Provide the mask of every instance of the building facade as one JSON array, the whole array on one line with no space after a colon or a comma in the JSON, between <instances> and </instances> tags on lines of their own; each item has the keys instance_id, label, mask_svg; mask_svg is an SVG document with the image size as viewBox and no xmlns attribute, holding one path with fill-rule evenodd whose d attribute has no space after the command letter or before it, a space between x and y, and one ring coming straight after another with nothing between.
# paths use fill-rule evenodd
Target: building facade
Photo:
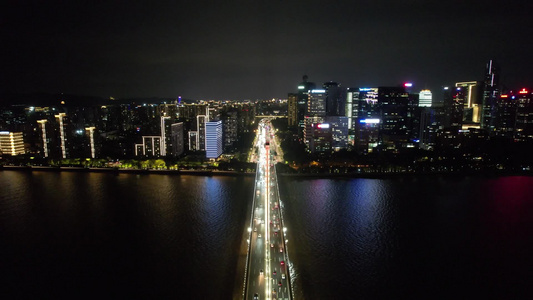
<instances>
[{"instance_id":1,"label":"building facade","mask_svg":"<svg viewBox=\"0 0 533 300\"><path fill-rule=\"evenodd\" d=\"M205 135L206 157L208 158L215 159L219 157L223 152L223 130L222 121L211 121L205 123Z\"/></svg>"},{"instance_id":2,"label":"building facade","mask_svg":"<svg viewBox=\"0 0 533 300\"><path fill-rule=\"evenodd\" d=\"M24 144L23 134L22 132L18 132L0 131L0 154L5 155L9 155L13 156L25 154L26 152Z\"/></svg>"}]
</instances>

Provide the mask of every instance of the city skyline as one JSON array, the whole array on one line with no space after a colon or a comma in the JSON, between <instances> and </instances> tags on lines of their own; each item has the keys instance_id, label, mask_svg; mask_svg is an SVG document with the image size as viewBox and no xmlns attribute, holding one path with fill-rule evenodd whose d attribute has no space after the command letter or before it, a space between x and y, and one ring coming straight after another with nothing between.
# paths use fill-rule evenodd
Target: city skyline
<instances>
[{"instance_id":1,"label":"city skyline","mask_svg":"<svg viewBox=\"0 0 533 300\"><path fill-rule=\"evenodd\" d=\"M140 3L126 6L112 3L84 5L77 3L10 3L0 31L4 41L1 58L0 92L17 93L46 92L121 98L134 97L176 97L180 95L188 99L244 100L286 98L306 73L313 82L337 81L345 87L394 86L407 81L414 83L414 88L437 91L440 86L462 81L483 80L486 62L493 58L501 67L501 82L514 89L530 86L529 70L532 66L528 51L530 42L524 39L533 33L532 21L527 14L533 5L526 1L468 1L412 1L407 2L375 1L364 3L331 3L316 1L300 1L282 4L237 2L227 3L205 3L201 1L164 5Z\"/></svg>"}]
</instances>

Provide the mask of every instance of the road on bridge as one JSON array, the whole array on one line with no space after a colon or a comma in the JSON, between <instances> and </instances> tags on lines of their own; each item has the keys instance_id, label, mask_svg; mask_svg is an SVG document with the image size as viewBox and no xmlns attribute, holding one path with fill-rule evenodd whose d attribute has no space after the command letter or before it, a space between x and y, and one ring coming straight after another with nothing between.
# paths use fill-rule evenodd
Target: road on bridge
<instances>
[{"instance_id":1,"label":"road on bridge","mask_svg":"<svg viewBox=\"0 0 533 300\"><path fill-rule=\"evenodd\" d=\"M286 245L288 241L286 237L286 229L283 225L283 219L281 209L282 204L280 200L276 173L274 165L279 159L273 156L270 150L271 145L277 145L273 129L268 120L262 120L259 125L258 135L255 140L255 145L258 149L258 161L255 188L254 202L252 206L252 220L248 229L249 233L249 250L245 286L245 299L293 299L290 281L289 262ZM275 151L277 155L281 151Z\"/></svg>"}]
</instances>

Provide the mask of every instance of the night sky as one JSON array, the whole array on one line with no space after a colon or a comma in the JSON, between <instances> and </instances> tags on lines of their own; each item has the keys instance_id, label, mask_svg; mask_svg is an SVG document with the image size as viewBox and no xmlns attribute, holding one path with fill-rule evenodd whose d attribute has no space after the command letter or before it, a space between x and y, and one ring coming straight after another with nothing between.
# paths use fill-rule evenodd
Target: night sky
<instances>
[{"instance_id":1,"label":"night sky","mask_svg":"<svg viewBox=\"0 0 533 300\"><path fill-rule=\"evenodd\" d=\"M189 99L253 99L286 98L288 92L294 92L304 73L314 82L336 81L347 87L394 86L412 80L416 91L423 88L435 90L458 81L483 80L486 62L492 58L501 64L503 80L509 88L532 87L533 1L466 1L382 0L360 1L171 1L167 4L133 1L11 1L2 5L0 24L0 92L29 93L33 92L62 93L108 97L176 97L180 95Z\"/></svg>"}]
</instances>

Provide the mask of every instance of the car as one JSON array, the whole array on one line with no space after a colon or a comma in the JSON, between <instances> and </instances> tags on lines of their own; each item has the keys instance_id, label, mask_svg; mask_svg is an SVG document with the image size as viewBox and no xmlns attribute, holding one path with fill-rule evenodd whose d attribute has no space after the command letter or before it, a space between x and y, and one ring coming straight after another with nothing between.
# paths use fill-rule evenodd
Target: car
<instances>
[{"instance_id":1,"label":"car","mask_svg":"<svg viewBox=\"0 0 533 300\"><path fill-rule=\"evenodd\" d=\"M259 232L258 237L259 238L261 238L261 234Z\"/></svg>"},{"instance_id":2,"label":"car","mask_svg":"<svg viewBox=\"0 0 533 300\"><path fill-rule=\"evenodd\" d=\"M264 274L262 268L260 271L260 275L262 276Z\"/></svg>"},{"instance_id":3,"label":"car","mask_svg":"<svg viewBox=\"0 0 533 300\"><path fill-rule=\"evenodd\" d=\"M281 288L282 285L281 280L280 282L279 280L278 284Z\"/></svg>"},{"instance_id":4,"label":"car","mask_svg":"<svg viewBox=\"0 0 533 300\"><path fill-rule=\"evenodd\" d=\"M286 276L283 272L282 277L282 279L286 279Z\"/></svg>"},{"instance_id":5,"label":"car","mask_svg":"<svg viewBox=\"0 0 533 300\"><path fill-rule=\"evenodd\" d=\"M279 233L276 231L273 233L276 235Z\"/></svg>"},{"instance_id":6,"label":"car","mask_svg":"<svg viewBox=\"0 0 533 300\"><path fill-rule=\"evenodd\" d=\"M257 228L255 226L254 231L255 232L257 232Z\"/></svg>"},{"instance_id":7,"label":"car","mask_svg":"<svg viewBox=\"0 0 533 300\"><path fill-rule=\"evenodd\" d=\"M270 245L272 249L274 246L274 244L272 243Z\"/></svg>"},{"instance_id":8,"label":"car","mask_svg":"<svg viewBox=\"0 0 533 300\"><path fill-rule=\"evenodd\" d=\"M273 272L273 275L276 275L277 273L275 269Z\"/></svg>"},{"instance_id":9,"label":"car","mask_svg":"<svg viewBox=\"0 0 533 300\"><path fill-rule=\"evenodd\" d=\"M254 296L254 300L259 300L259 296L258 293L255 293Z\"/></svg>"},{"instance_id":10,"label":"car","mask_svg":"<svg viewBox=\"0 0 533 300\"><path fill-rule=\"evenodd\" d=\"M281 266L284 266L285 264L285 262L284 261L280 261Z\"/></svg>"},{"instance_id":11,"label":"car","mask_svg":"<svg viewBox=\"0 0 533 300\"><path fill-rule=\"evenodd\" d=\"M280 253L284 252L283 251L283 248L281 246L280 248Z\"/></svg>"}]
</instances>

